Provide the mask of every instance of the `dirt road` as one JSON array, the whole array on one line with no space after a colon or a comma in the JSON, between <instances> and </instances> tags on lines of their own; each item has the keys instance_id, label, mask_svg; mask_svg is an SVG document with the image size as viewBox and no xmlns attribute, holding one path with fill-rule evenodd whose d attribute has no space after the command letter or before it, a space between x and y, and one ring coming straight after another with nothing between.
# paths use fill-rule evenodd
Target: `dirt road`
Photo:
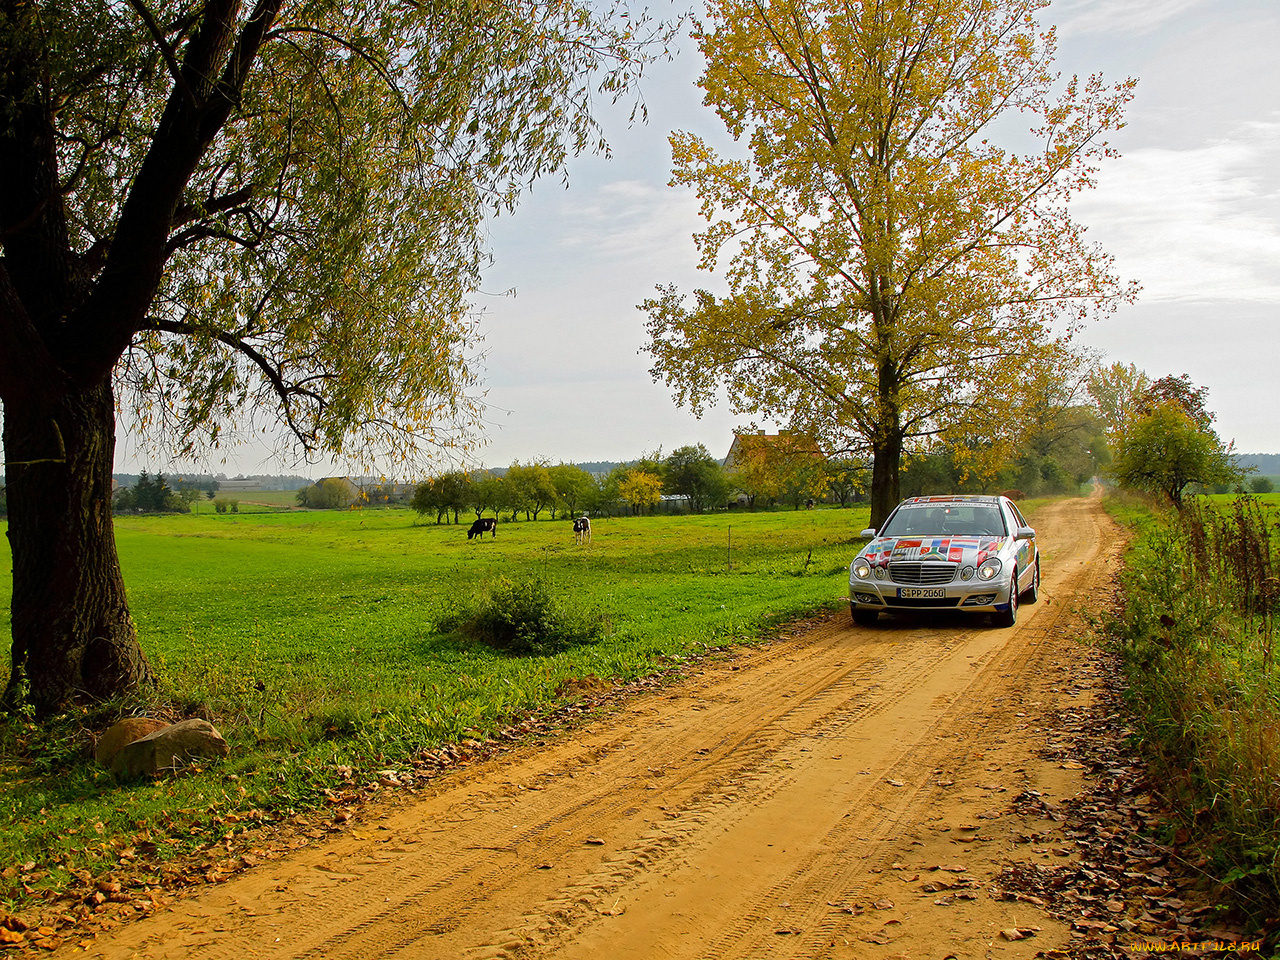
<instances>
[{"instance_id":1,"label":"dirt road","mask_svg":"<svg viewBox=\"0 0 1280 960\"><path fill-rule=\"evenodd\" d=\"M432 795L385 809L380 819L360 821L334 839L269 862L64 954L105 958L414 958L557 958L748 958L1029 957L1065 943L1069 932L1032 903L995 898L989 886L1008 856L1052 861L1068 854L1053 842L1054 823L1019 813L1015 798L1036 790L1050 806L1079 789L1079 765L1037 759L1048 711L1086 703L1091 693L1074 668L1073 613L1077 600L1105 585L1117 536L1095 500L1057 502L1037 516L1044 558L1041 603L1023 607L1015 629L994 629L979 621L914 621L856 629L844 613L635 700L608 718L540 746L531 746L441 778Z\"/></svg>"}]
</instances>

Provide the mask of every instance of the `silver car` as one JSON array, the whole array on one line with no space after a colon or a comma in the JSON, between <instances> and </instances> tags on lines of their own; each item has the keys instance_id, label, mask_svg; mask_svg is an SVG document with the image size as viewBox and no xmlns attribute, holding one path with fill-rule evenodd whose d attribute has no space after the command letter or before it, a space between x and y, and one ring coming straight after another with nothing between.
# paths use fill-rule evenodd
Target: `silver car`
<instances>
[{"instance_id":1,"label":"silver car","mask_svg":"<svg viewBox=\"0 0 1280 960\"><path fill-rule=\"evenodd\" d=\"M995 626L1011 626L1016 622L1019 603L1035 603L1040 587L1040 560L1035 533L1012 501L1002 496L957 495L909 498L898 505L879 530L867 529L861 535L871 539L850 565L850 604L853 621L864 626L875 622L881 612L948 610L990 614Z\"/></svg>"}]
</instances>

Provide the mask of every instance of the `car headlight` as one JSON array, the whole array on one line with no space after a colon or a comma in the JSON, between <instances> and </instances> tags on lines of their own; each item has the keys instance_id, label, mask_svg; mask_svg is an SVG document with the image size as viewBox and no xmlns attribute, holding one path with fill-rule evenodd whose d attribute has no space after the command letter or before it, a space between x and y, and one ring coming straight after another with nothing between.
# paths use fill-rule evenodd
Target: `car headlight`
<instances>
[{"instance_id":1,"label":"car headlight","mask_svg":"<svg viewBox=\"0 0 1280 960\"><path fill-rule=\"evenodd\" d=\"M860 557L853 562L851 568L852 572L856 578L863 580L868 579L871 574L871 568L869 562L864 558Z\"/></svg>"},{"instance_id":2,"label":"car headlight","mask_svg":"<svg viewBox=\"0 0 1280 960\"><path fill-rule=\"evenodd\" d=\"M978 569L978 578L984 581L989 581L995 578L999 573L1001 569L1001 561L997 558L990 558L983 562Z\"/></svg>"},{"instance_id":3,"label":"car headlight","mask_svg":"<svg viewBox=\"0 0 1280 960\"><path fill-rule=\"evenodd\" d=\"M965 565L960 572L960 577L962 581L968 581L972 579L975 573L974 567L971 565Z\"/></svg>"},{"instance_id":4,"label":"car headlight","mask_svg":"<svg viewBox=\"0 0 1280 960\"><path fill-rule=\"evenodd\" d=\"M888 578L888 570L883 566L879 566L875 568L875 578L882 581Z\"/></svg>"}]
</instances>

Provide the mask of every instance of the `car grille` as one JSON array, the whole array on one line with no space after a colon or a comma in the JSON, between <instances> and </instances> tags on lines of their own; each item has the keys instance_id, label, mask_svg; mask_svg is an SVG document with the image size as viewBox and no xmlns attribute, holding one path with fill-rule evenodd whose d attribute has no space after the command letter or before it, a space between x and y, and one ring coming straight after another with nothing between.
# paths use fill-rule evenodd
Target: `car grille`
<instances>
[{"instance_id":1,"label":"car grille","mask_svg":"<svg viewBox=\"0 0 1280 960\"><path fill-rule=\"evenodd\" d=\"M955 579L957 565L949 563L893 562L889 566L890 578L894 583L916 585L936 585L950 583Z\"/></svg>"}]
</instances>

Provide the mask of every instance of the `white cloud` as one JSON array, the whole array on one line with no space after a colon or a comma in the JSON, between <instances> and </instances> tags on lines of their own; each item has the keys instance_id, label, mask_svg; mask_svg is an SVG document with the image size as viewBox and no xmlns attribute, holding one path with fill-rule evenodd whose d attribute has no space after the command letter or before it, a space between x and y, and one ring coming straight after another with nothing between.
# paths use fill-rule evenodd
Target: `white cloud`
<instances>
[{"instance_id":1,"label":"white cloud","mask_svg":"<svg viewBox=\"0 0 1280 960\"><path fill-rule=\"evenodd\" d=\"M568 231L559 242L562 248L596 259L640 259L651 271L667 265L667 272L685 272L695 254L691 235L701 224L697 214L697 201L692 191L639 180L624 180L604 184L588 198L570 198L563 213Z\"/></svg>"},{"instance_id":2,"label":"white cloud","mask_svg":"<svg viewBox=\"0 0 1280 960\"><path fill-rule=\"evenodd\" d=\"M1139 279L1144 284L1143 301L1181 301L1219 299L1226 301L1280 302L1280 179L1280 119L1241 124L1231 137L1207 142L1191 149L1138 148L1104 167L1096 190L1079 198L1074 208L1079 219L1090 226L1090 236L1115 256L1122 275Z\"/></svg>"},{"instance_id":3,"label":"white cloud","mask_svg":"<svg viewBox=\"0 0 1280 960\"><path fill-rule=\"evenodd\" d=\"M1121 34L1140 35L1148 33L1177 18L1194 8L1205 4L1205 0L1055 0L1048 9L1045 19L1057 24L1063 35L1088 34Z\"/></svg>"}]
</instances>

